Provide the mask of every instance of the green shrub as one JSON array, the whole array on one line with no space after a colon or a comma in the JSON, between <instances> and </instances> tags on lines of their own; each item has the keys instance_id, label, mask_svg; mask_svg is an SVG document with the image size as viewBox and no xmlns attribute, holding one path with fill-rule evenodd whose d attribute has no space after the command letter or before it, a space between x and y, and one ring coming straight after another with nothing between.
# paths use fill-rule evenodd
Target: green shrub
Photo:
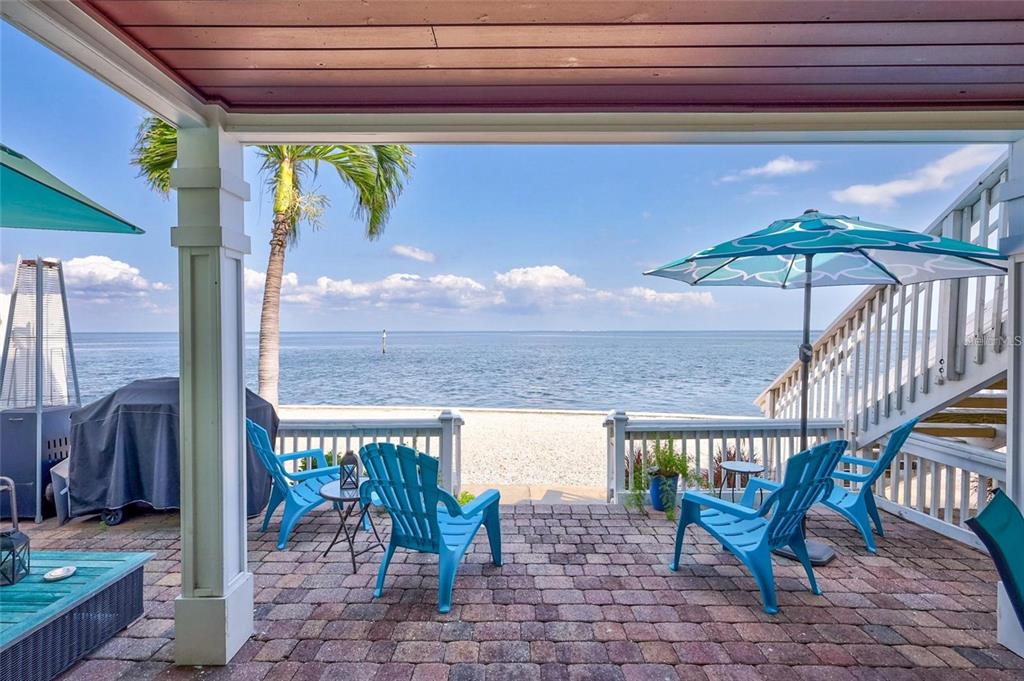
<instances>
[{"instance_id":1,"label":"green shrub","mask_svg":"<svg viewBox=\"0 0 1024 681\"><path fill-rule=\"evenodd\" d=\"M703 487L707 484L703 477L693 472L691 459L685 453L675 448L674 441L670 438L665 442L657 441L649 451L638 450L634 456L634 474L629 481L629 496L626 503L627 507L632 507L639 511L645 511L647 494L652 476L670 477L677 474L685 485L692 487ZM674 521L676 517L675 489L663 483L660 487L662 504L666 509L666 518L670 521Z\"/></svg>"}]
</instances>

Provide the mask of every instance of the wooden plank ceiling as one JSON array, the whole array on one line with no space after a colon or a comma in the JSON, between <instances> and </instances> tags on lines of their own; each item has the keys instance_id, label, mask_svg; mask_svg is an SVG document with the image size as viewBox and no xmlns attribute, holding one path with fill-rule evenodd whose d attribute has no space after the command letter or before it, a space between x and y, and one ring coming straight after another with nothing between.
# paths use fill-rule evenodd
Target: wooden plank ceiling
<instances>
[{"instance_id":1,"label":"wooden plank ceiling","mask_svg":"<svg viewBox=\"0 0 1024 681\"><path fill-rule=\"evenodd\" d=\"M1024 0L827 0L723 0L700 2L685 0L550 0L546 2L490 0L75 0L76 4L204 100L234 111L720 111L919 108L926 109L1008 108L1024 106Z\"/></svg>"}]
</instances>

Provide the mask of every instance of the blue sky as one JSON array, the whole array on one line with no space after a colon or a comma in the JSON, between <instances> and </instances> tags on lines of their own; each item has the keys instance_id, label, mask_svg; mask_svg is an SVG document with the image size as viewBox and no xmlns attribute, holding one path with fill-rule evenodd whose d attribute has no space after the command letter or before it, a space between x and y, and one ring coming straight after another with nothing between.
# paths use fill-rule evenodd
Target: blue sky
<instances>
[{"instance_id":1,"label":"blue sky","mask_svg":"<svg viewBox=\"0 0 1024 681\"><path fill-rule=\"evenodd\" d=\"M323 171L316 187L330 198L322 232L307 232L288 254L282 329L305 330L735 329L794 329L799 327L801 300L798 292L754 289L702 289L642 276L641 271L812 207L920 230L1003 149L997 146L884 145L688 146L419 146L413 177L380 241L366 242L351 215L351 196L335 177ZM169 229L175 222L175 203L151 193L129 164L129 152L143 109L4 23L0 33L0 138L82 192L147 230L143 237L3 230L0 234L0 290L8 293L17 254L64 258L75 331L176 329L176 253L170 246ZM257 328L260 278L266 265L271 203L252 150L246 151L246 177L254 191L245 216L254 251L247 259L247 328ZM814 324L827 324L856 292L852 289L820 289L815 293Z\"/></svg>"}]
</instances>

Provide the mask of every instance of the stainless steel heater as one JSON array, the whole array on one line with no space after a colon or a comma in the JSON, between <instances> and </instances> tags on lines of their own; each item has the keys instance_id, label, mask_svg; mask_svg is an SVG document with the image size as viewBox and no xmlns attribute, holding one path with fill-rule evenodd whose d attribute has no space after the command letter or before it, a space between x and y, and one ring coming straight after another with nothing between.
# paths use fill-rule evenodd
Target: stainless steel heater
<instances>
[{"instance_id":1,"label":"stainless steel heater","mask_svg":"<svg viewBox=\"0 0 1024 681\"><path fill-rule=\"evenodd\" d=\"M0 475L11 478L16 486L18 498L23 499L18 515L42 521L45 487L50 478L49 469L69 454L70 414L79 406L80 400L62 266L60 260L45 258L19 258L5 328L0 371ZM0 499L0 516L7 517L12 510Z\"/></svg>"}]
</instances>

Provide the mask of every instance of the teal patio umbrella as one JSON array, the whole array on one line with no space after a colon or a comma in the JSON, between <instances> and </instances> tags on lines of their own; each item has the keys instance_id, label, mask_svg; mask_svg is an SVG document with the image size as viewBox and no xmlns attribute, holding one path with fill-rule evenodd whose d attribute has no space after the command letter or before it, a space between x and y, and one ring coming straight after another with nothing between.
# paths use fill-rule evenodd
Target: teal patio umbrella
<instances>
[{"instance_id":1,"label":"teal patio umbrella","mask_svg":"<svg viewBox=\"0 0 1024 681\"><path fill-rule=\"evenodd\" d=\"M827 215L812 209L795 218L777 220L764 229L711 247L644 273L702 286L755 286L804 289L803 341L798 352L802 365L801 448L806 450L807 408L807 370L811 358L810 331L811 287L823 286L892 284L905 285L937 280L1005 274L1007 258L996 250L954 239L894 228L842 215Z\"/></svg>"},{"instance_id":2,"label":"teal patio umbrella","mask_svg":"<svg viewBox=\"0 0 1024 681\"><path fill-rule=\"evenodd\" d=\"M61 181L30 159L0 143L0 227L70 231L142 234L143 230L101 206Z\"/></svg>"},{"instance_id":3,"label":"teal patio umbrella","mask_svg":"<svg viewBox=\"0 0 1024 681\"><path fill-rule=\"evenodd\" d=\"M902 285L948 279L1005 274L1007 257L995 250L958 240L890 227L842 215L828 215L812 209L795 218L777 220L762 230L717 245L643 274L669 278L700 286L754 286L804 289L802 344L798 347L801 365L801 451L807 448L808 369L812 354L810 337L811 288L823 286L893 284ZM818 562L827 562L828 558L820 554ZM808 543L813 559L816 552Z\"/></svg>"}]
</instances>

